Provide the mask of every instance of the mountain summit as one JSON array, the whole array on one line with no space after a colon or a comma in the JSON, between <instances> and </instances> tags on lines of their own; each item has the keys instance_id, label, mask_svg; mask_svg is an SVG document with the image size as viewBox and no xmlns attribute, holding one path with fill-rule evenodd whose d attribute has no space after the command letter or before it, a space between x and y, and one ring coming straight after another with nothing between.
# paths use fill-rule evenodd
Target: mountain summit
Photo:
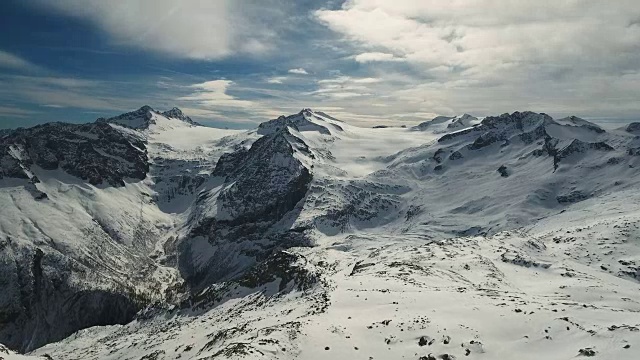
<instances>
[{"instance_id":1,"label":"mountain summit","mask_svg":"<svg viewBox=\"0 0 640 360\"><path fill-rule=\"evenodd\" d=\"M184 114L179 108L175 107L170 110L163 112L162 111L162 115L168 118L181 120L189 124L194 125L200 125L194 121L189 117Z\"/></svg>"},{"instance_id":2,"label":"mountain summit","mask_svg":"<svg viewBox=\"0 0 640 360\"><path fill-rule=\"evenodd\" d=\"M137 110L129 112L110 118L100 118L95 121L119 125L138 130L144 129L148 129L152 124L156 124L156 116L162 116L168 119L172 119L179 120L191 125L199 125L183 113L179 108L175 107L170 110L163 112L158 112L146 104Z\"/></svg>"}]
</instances>

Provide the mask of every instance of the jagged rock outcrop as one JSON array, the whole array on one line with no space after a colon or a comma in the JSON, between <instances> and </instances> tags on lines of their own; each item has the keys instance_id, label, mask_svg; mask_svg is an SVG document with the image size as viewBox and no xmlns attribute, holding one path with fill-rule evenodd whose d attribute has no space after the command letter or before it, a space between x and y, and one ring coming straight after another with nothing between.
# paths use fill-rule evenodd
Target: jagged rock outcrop
<instances>
[{"instance_id":1,"label":"jagged rock outcrop","mask_svg":"<svg viewBox=\"0 0 640 360\"><path fill-rule=\"evenodd\" d=\"M590 142L580 139L581 135L579 132L575 134L576 138L567 138L576 129L583 130L598 135L605 133L603 129L582 119L573 116L555 121L548 115L543 113L523 112L515 112L511 114L505 114L495 117L487 117L478 125L457 132L446 134L438 139L438 143L446 146L437 150L434 156L438 163L442 162L441 158L443 154L450 152L449 160L456 160L464 157L465 152L480 150L496 144L502 147L507 147L514 143L518 143L526 146L539 144L540 146L531 153L537 156L549 156L553 158L553 170L557 169L561 161L574 154L584 153L589 150L602 151L613 151L613 147L603 141Z\"/></svg>"},{"instance_id":2,"label":"jagged rock outcrop","mask_svg":"<svg viewBox=\"0 0 640 360\"><path fill-rule=\"evenodd\" d=\"M181 272L194 289L198 290L215 282L237 276L250 266L267 257L275 251L293 246L304 246L310 244L302 229L289 229L287 225L275 226L287 216L295 218L293 211L306 194L312 179L312 172L298 157L303 157L311 160L313 156L304 142L291 134L286 127L257 139L248 150L243 149L221 156L212 175L225 179L216 201L216 216L200 219L187 238L180 244L180 257L179 261ZM207 261L193 262L194 256L203 257L195 252L197 248L202 250L204 240L207 244ZM201 204L208 204L207 195L201 198Z\"/></svg>"},{"instance_id":3,"label":"jagged rock outcrop","mask_svg":"<svg viewBox=\"0 0 640 360\"><path fill-rule=\"evenodd\" d=\"M274 295L283 294L295 290L307 290L313 287L320 279L320 275L317 270L311 268L306 259L299 255L285 251L275 251L262 261L258 263L250 268L239 277L231 281L226 282L218 286L209 288L186 299L181 305L182 308L190 308L199 309L214 306L225 298L230 296L234 288L241 287L252 289L259 288L265 285L278 281L277 293L267 295Z\"/></svg>"},{"instance_id":4,"label":"jagged rock outcrop","mask_svg":"<svg viewBox=\"0 0 640 360\"><path fill-rule=\"evenodd\" d=\"M247 218L253 221L265 219L279 218L291 209L304 195L311 178L311 172L293 154L297 151L310 155L308 148L304 143L293 136L285 129L271 135L267 135L257 140L248 151L240 151L237 155L224 156L220 159L213 173L214 176L224 176L229 186L224 189L218 200L222 220L238 222L246 222ZM297 149L293 147L292 142L296 145Z\"/></svg>"},{"instance_id":5,"label":"jagged rock outcrop","mask_svg":"<svg viewBox=\"0 0 640 360\"><path fill-rule=\"evenodd\" d=\"M626 131L633 134L640 134L640 122L634 122L629 124L628 124L624 131Z\"/></svg>"},{"instance_id":6,"label":"jagged rock outcrop","mask_svg":"<svg viewBox=\"0 0 640 360\"><path fill-rule=\"evenodd\" d=\"M115 124L127 127L134 129L143 129L147 128L154 123L153 118L153 114L154 110L150 106L146 105L140 108L140 109L122 114L114 117L108 118L100 118L95 121L98 123L106 123Z\"/></svg>"},{"instance_id":7,"label":"jagged rock outcrop","mask_svg":"<svg viewBox=\"0 0 640 360\"><path fill-rule=\"evenodd\" d=\"M498 141L505 141L515 135L530 134L534 134L542 127L548 124L554 123L552 118L545 114L539 114L531 112L515 112L512 114L505 114L495 117L487 117L478 125L464 130L442 136L437 141L443 143L470 136L474 137L474 148L478 149ZM536 136L529 140L535 140Z\"/></svg>"},{"instance_id":8,"label":"jagged rock outcrop","mask_svg":"<svg viewBox=\"0 0 640 360\"><path fill-rule=\"evenodd\" d=\"M184 114L179 108L175 107L170 110L163 112L162 111L162 115L168 118L177 119L181 120L189 124L194 125L200 125L189 117Z\"/></svg>"},{"instance_id":9,"label":"jagged rock outcrop","mask_svg":"<svg viewBox=\"0 0 640 360\"><path fill-rule=\"evenodd\" d=\"M0 138L0 178L7 177L37 180L30 168L35 165L45 170L61 169L69 174L95 185L106 183L112 186L123 186L126 178L143 180L149 170L146 147L144 141L139 138L118 131L106 123L101 123L79 125L62 123L49 123L26 129L17 129Z\"/></svg>"}]
</instances>

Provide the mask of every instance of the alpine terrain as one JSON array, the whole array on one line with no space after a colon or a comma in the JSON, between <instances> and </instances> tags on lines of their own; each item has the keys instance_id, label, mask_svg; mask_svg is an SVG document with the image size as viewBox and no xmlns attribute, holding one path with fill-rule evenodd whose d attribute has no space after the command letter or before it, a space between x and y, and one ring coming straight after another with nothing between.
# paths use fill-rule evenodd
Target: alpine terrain
<instances>
[{"instance_id":1,"label":"alpine terrain","mask_svg":"<svg viewBox=\"0 0 640 360\"><path fill-rule=\"evenodd\" d=\"M188 359L523 359L639 359L640 349L640 123L608 130L575 116L557 120L543 113L523 112L480 118L469 115L439 117L411 128L379 126L372 128L357 127L310 108L263 123L253 130L225 130L201 126L176 108L163 112L145 106L136 111L86 124L50 123L0 133L0 359L110 359L151 360Z\"/></svg>"}]
</instances>

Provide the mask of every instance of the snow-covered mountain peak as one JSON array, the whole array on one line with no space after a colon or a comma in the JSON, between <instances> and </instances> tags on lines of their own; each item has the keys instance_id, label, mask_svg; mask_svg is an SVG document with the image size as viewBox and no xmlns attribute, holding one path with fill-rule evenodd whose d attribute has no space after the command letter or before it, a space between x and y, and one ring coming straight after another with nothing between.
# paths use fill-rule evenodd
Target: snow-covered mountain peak
<instances>
[{"instance_id":1,"label":"snow-covered mountain peak","mask_svg":"<svg viewBox=\"0 0 640 360\"><path fill-rule=\"evenodd\" d=\"M258 134L264 135L281 130L285 128L290 127L299 132L310 131L315 131L325 135L332 135L333 133L343 131L342 127L336 124L332 123L330 118L326 118L321 115L317 114L310 109L305 108L297 114L286 116L281 116L275 119L262 123L258 126Z\"/></svg>"},{"instance_id":2,"label":"snow-covered mountain peak","mask_svg":"<svg viewBox=\"0 0 640 360\"><path fill-rule=\"evenodd\" d=\"M144 105L139 109L109 118L99 118L96 122L104 122L121 126L137 130L145 130L158 123L158 116L162 117L161 121L165 119L183 122L190 125L200 125L194 121L183 113L179 108L175 107L170 110L164 112L160 112L147 105Z\"/></svg>"},{"instance_id":3,"label":"snow-covered mountain peak","mask_svg":"<svg viewBox=\"0 0 640 360\"><path fill-rule=\"evenodd\" d=\"M584 120L574 117L554 121L547 113L522 112L506 113L499 116L486 117L480 123L469 128L447 134L439 138L438 142L446 146L451 153L450 160L457 160L465 156L468 151L472 152L498 145L501 153L506 153L510 151L522 151L519 146L539 146L531 153L537 155L546 154L554 159L554 169L557 169L559 162L571 154L593 151L608 151L614 149L605 142L613 139L603 137L606 132L599 127Z\"/></svg>"},{"instance_id":4,"label":"snow-covered mountain peak","mask_svg":"<svg viewBox=\"0 0 640 360\"><path fill-rule=\"evenodd\" d=\"M511 114L505 113L499 116L493 116L487 117L481 121L481 126L489 128L517 129L526 132L531 130L539 126L543 126L554 122L552 117L544 113L537 113L529 111L521 112L517 111Z\"/></svg>"},{"instance_id":5,"label":"snow-covered mountain peak","mask_svg":"<svg viewBox=\"0 0 640 360\"><path fill-rule=\"evenodd\" d=\"M194 125L199 125L198 123L194 121L189 117L184 114L181 109L175 107L170 110L163 112L162 111L162 115L168 118L181 120L189 124Z\"/></svg>"},{"instance_id":6,"label":"snow-covered mountain peak","mask_svg":"<svg viewBox=\"0 0 640 360\"><path fill-rule=\"evenodd\" d=\"M478 123L479 119L469 114L466 113L462 115L452 116L438 116L428 121L423 122L412 128L414 130L423 131L428 130L437 133L443 133L466 128Z\"/></svg>"},{"instance_id":7,"label":"snow-covered mountain peak","mask_svg":"<svg viewBox=\"0 0 640 360\"><path fill-rule=\"evenodd\" d=\"M100 118L95 122L102 122L124 126L129 128L138 129L144 129L149 127L149 125L153 123L153 114L156 112L150 106L145 105L140 108L136 110L119 115L114 117L108 118Z\"/></svg>"}]
</instances>

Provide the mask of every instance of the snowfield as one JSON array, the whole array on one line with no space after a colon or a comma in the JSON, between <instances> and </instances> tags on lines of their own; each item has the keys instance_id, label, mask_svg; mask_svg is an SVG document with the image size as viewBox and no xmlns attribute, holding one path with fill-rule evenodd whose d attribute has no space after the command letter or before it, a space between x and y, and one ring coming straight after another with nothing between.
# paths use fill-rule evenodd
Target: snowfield
<instances>
[{"instance_id":1,"label":"snowfield","mask_svg":"<svg viewBox=\"0 0 640 360\"><path fill-rule=\"evenodd\" d=\"M0 320L0 358L9 359L378 359L640 359L640 184L640 142L633 128L606 130L579 118L553 119L546 115L526 112L479 119L469 115L439 118L412 128L358 128L311 109L266 122L250 132L201 127L176 109L162 113L145 107L112 119L99 119L134 144L139 138L149 165L144 179L126 177L122 186L91 182L66 172L62 162L57 169L45 169L31 151L16 152L22 141L0 137L2 168L0 179L0 265L3 272ZM100 148L91 153L98 159L117 156ZM92 321L91 314L115 310L117 314ZM133 168L128 159L118 155L122 169ZM102 173L102 178L116 181L121 174ZM81 136L89 138L96 131L84 129ZM99 292L100 296L84 299L82 294Z\"/></svg>"}]
</instances>

